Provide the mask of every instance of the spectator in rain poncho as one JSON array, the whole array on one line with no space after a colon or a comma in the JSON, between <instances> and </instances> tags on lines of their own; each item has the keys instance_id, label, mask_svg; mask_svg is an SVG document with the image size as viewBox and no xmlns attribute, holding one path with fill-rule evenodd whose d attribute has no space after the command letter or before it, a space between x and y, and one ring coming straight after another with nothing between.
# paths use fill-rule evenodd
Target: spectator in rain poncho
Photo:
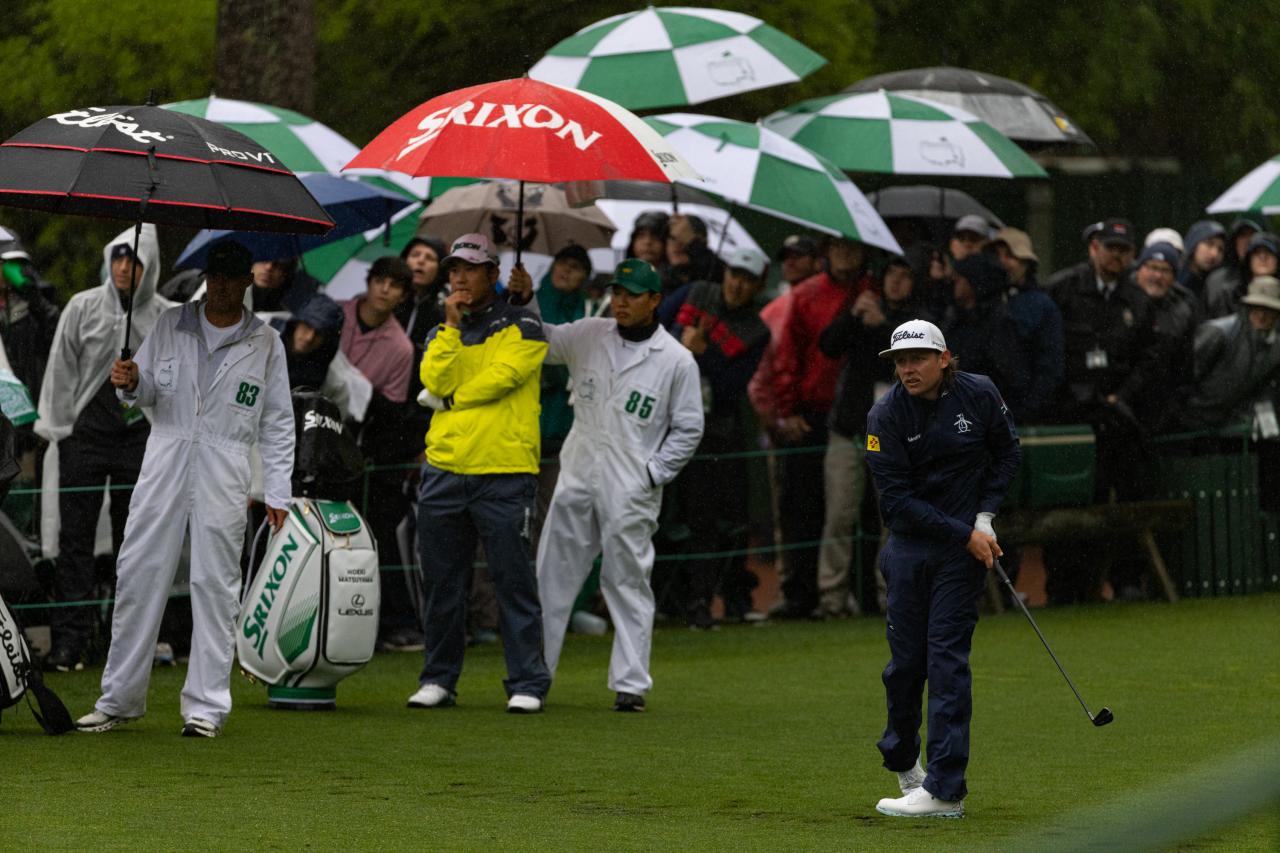
<instances>
[{"instance_id":1,"label":"spectator in rain poncho","mask_svg":"<svg viewBox=\"0 0 1280 853\"><path fill-rule=\"evenodd\" d=\"M133 265L133 228L129 228L104 246L100 285L74 295L65 308L57 327L40 395L36 433L51 443L45 455L42 537L46 556L58 555L55 573L55 598L59 603L90 599L94 580L94 541L103 498L102 490L56 493L58 489L135 483L150 429L140 409L121 406L108 376L124 342L129 281ZM162 312L173 304L155 294L161 260L154 225L143 225L136 258L141 266L134 303L130 348L136 351ZM84 607L65 607L52 610L52 649L45 662L49 668L65 671L83 669L83 655L92 627L92 609ZM115 492L110 502L114 551L118 551L123 535L129 500L126 493Z\"/></svg>"}]
</instances>

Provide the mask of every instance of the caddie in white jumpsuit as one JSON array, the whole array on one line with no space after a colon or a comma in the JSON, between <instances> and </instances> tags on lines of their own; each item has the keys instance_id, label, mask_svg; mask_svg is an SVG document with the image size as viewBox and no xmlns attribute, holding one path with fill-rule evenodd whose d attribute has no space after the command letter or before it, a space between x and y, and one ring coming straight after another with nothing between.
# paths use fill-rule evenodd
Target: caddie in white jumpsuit
<instances>
[{"instance_id":1,"label":"caddie in white jumpsuit","mask_svg":"<svg viewBox=\"0 0 1280 853\"><path fill-rule=\"evenodd\" d=\"M693 455L702 437L704 421L699 371L691 353L658 323L655 312L661 300L661 278L648 262L628 258L616 268L611 282L613 318L588 318L557 326L544 326L550 344L545 363L567 365L572 381L574 424L561 450L559 479L542 530L537 556L537 574L543 611L544 655L554 675L574 601L597 556L602 554L601 587L616 629L607 684L616 694L615 711L644 710L644 696L652 686L649 667L655 604L650 578L654 561L653 535L657 526L664 484L671 482ZM514 292L524 285L513 272L511 287Z\"/></svg>"},{"instance_id":2,"label":"caddie in white jumpsuit","mask_svg":"<svg viewBox=\"0 0 1280 853\"><path fill-rule=\"evenodd\" d=\"M81 731L104 731L141 716L146 710L147 691L156 638L186 532L190 533L193 632L188 673L181 697L184 736L217 736L231 707L230 680L241 577L240 556L244 540L250 484L250 448L256 441L262 458L268 519L279 529L290 503L295 434L284 348L278 334L242 306L244 290L251 282L251 254L241 245L225 241L209 251L206 298L169 309L160 316L132 362L117 361L111 373L121 399L152 408L152 426L119 557L112 641L95 710L76 722Z\"/></svg>"}]
</instances>

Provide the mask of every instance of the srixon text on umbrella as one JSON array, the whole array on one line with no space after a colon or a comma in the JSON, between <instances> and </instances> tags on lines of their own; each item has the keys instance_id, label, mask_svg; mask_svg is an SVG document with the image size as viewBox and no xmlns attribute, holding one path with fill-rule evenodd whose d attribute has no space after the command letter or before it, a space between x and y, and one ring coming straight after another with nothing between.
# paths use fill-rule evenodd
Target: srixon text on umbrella
<instances>
[{"instance_id":1,"label":"srixon text on umbrella","mask_svg":"<svg viewBox=\"0 0 1280 853\"><path fill-rule=\"evenodd\" d=\"M469 100L457 106L441 108L423 117L417 127L426 133L411 138L396 159L400 159L440 134L447 125L452 124L480 128L496 128L500 127L542 129L554 132L555 136L562 139L570 137L578 150L585 150L600 138L601 134L595 131L588 134L578 122L566 119L552 108L542 104L497 104L483 101L476 109L476 104Z\"/></svg>"}]
</instances>

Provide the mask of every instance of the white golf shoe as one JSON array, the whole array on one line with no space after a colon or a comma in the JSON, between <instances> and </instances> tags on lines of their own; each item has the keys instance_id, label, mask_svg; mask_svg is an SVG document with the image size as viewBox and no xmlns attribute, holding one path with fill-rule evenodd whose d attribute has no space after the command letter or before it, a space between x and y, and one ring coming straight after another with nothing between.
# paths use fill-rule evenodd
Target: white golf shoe
<instances>
[{"instance_id":1,"label":"white golf shoe","mask_svg":"<svg viewBox=\"0 0 1280 853\"><path fill-rule=\"evenodd\" d=\"M527 714L538 713L542 711L543 707L543 700L539 697L528 694L517 693L510 697L506 709L508 713Z\"/></svg>"},{"instance_id":2,"label":"white golf shoe","mask_svg":"<svg viewBox=\"0 0 1280 853\"><path fill-rule=\"evenodd\" d=\"M907 794L921 786L926 776L925 770L924 770L918 757L915 765L907 771L896 772L902 793Z\"/></svg>"},{"instance_id":3,"label":"white golf shoe","mask_svg":"<svg viewBox=\"0 0 1280 853\"><path fill-rule=\"evenodd\" d=\"M95 709L89 713L76 720L75 726L78 731L90 733L100 733L108 731L116 727L135 721L139 717L123 717L108 714L99 710Z\"/></svg>"},{"instance_id":4,"label":"white golf shoe","mask_svg":"<svg viewBox=\"0 0 1280 853\"><path fill-rule=\"evenodd\" d=\"M407 701L407 706L413 708L435 708L453 706L457 695L440 685L432 683L428 683L421 686Z\"/></svg>"},{"instance_id":5,"label":"white golf shoe","mask_svg":"<svg viewBox=\"0 0 1280 853\"><path fill-rule=\"evenodd\" d=\"M899 798L884 798L877 803L876 811L884 815L900 817L919 817L962 818L964 813L963 801L947 801L939 799L922 787L917 787Z\"/></svg>"}]
</instances>

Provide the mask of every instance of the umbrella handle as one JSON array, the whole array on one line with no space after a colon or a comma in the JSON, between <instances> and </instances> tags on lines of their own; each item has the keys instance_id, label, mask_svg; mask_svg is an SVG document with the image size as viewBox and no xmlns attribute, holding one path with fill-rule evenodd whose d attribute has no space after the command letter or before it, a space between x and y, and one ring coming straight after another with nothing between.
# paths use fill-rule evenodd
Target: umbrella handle
<instances>
[{"instance_id":1,"label":"umbrella handle","mask_svg":"<svg viewBox=\"0 0 1280 853\"><path fill-rule=\"evenodd\" d=\"M519 180L519 188L517 212L517 227L515 249L515 267L520 268L522 261L523 221L524 205L524 193L525 181Z\"/></svg>"},{"instance_id":2,"label":"umbrella handle","mask_svg":"<svg viewBox=\"0 0 1280 853\"><path fill-rule=\"evenodd\" d=\"M139 212L135 226L130 277L129 299L126 314L126 330L121 351L121 361L131 361L132 353L130 344L131 340L132 315L138 281L138 252L141 230L147 206L158 185L158 179L155 158L155 146L151 145L147 152L150 177L150 185L140 200ZM151 97L154 101L154 91Z\"/></svg>"},{"instance_id":3,"label":"umbrella handle","mask_svg":"<svg viewBox=\"0 0 1280 853\"><path fill-rule=\"evenodd\" d=\"M132 252L132 260L131 264L129 298L126 315L126 330L123 345L121 351L121 361L131 361L132 351L130 346L131 334L131 326L134 298L137 285L138 252L142 222L140 209L139 218L135 224L135 229ZM144 210L146 201L145 197L142 204Z\"/></svg>"}]
</instances>

